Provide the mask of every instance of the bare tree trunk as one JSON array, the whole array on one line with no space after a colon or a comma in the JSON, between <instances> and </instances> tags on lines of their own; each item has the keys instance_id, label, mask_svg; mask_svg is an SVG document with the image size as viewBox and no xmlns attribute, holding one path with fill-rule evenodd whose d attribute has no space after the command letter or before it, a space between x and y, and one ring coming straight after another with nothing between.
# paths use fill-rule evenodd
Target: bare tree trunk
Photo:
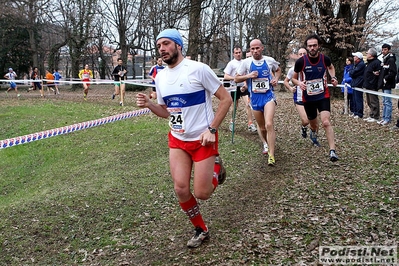
<instances>
[{"instance_id":1,"label":"bare tree trunk","mask_svg":"<svg viewBox=\"0 0 399 266\"><path fill-rule=\"evenodd\" d=\"M191 0L190 3L189 24L189 38L187 54L189 57L190 55L192 59L196 59L198 54L200 41L201 18L201 5L203 1L204 0Z\"/></svg>"}]
</instances>

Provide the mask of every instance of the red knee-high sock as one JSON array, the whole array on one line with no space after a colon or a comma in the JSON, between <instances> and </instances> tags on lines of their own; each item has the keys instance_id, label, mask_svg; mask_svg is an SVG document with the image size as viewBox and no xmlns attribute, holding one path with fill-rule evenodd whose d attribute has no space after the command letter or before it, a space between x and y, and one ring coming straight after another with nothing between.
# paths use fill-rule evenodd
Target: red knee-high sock
<instances>
[{"instance_id":1,"label":"red knee-high sock","mask_svg":"<svg viewBox=\"0 0 399 266\"><path fill-rule=\"evenodd\" d=\"M183 203L179 202L180 205L183 211L186 213L194 227L200 227L205 231L207 231L207 228L204 222L201 214L199 208L198 204L194 196L192 196L188 201Z\"/></svg>"}]
</instances>

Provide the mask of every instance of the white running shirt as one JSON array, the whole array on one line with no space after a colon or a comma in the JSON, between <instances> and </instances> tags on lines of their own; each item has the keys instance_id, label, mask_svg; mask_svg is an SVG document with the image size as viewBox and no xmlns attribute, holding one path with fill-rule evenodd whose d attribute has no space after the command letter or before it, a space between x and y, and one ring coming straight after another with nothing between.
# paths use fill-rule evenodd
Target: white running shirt
<instances>
[{"instance_id":1,"label":"white running shirt","mask_svg":"<svg viewBox=\"0 0 399 266\"><path fill-rule=\"evenodd\" d=\"M166 105L170 114L170 118L169 125L173 136L184 141L190 141L199 140L199 136L209 127L214 118L214 114L212 106L212 96L222 84L214 72L205 64L193 60L183 59L181 63L173 68L167 67L158 73L155 79L157 97L159 105Z\"/></svg>"}]
</instances>

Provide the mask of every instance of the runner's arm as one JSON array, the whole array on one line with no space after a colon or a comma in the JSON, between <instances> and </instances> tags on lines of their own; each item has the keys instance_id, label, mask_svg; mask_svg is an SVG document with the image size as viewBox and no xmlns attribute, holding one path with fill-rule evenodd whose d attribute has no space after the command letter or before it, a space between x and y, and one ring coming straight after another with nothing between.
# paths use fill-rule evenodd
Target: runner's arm
<instances>
[{"instance_id":1,"label":"runner's arm","mask_svg":"<svg viewBox=\"0 0 399 266\"><path fill-rule=\"evenodd\" d=\"M148 108L155 114L160 117L164 118L168 118L170 115L169 111L167 109L166 105L161 105L150 100L148 96L146 94L142 93L138 93L136 97L136 102L137 106L144 108Z\"/></svg>"}]
</instances>

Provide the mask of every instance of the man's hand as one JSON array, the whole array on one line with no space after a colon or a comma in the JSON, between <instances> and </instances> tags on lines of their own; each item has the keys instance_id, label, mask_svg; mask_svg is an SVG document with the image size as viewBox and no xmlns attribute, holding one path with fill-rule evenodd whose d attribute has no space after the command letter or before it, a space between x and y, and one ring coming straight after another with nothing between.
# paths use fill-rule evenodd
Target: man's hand
<instances>
[{"instance_id":1,"label":"man's hand","mask_svg":"<svg viewBox=\"0 0 399 266\"><path fill-rule=\"evenodd\" d=\"M148 102L150 101L148 96L146 94L142 93L138 93L136 97L136 103L138 107L148 107Z\"/></svg>"},{"instance_id":2,"label":"man's hand","mask_svg":"<svg viewBox=\"0 0 399 266\"><path fill-rule=\"evenodd\" d=\"M202 146L210 145L215 143L216 138L215 134L212 134L208 129L200 135L200 141Z\"/></svg>"},{"instance_id":3,"label":"man's hand","mask_svg":"<svg viewBox=\"0 0 399 266\"><path fill-rule=\"evenodd\" d=\"M270 83L271 83L272 86L276 86L278 84L278 80L275 78L273 78Z\"/></svg>"}]
</instances>

